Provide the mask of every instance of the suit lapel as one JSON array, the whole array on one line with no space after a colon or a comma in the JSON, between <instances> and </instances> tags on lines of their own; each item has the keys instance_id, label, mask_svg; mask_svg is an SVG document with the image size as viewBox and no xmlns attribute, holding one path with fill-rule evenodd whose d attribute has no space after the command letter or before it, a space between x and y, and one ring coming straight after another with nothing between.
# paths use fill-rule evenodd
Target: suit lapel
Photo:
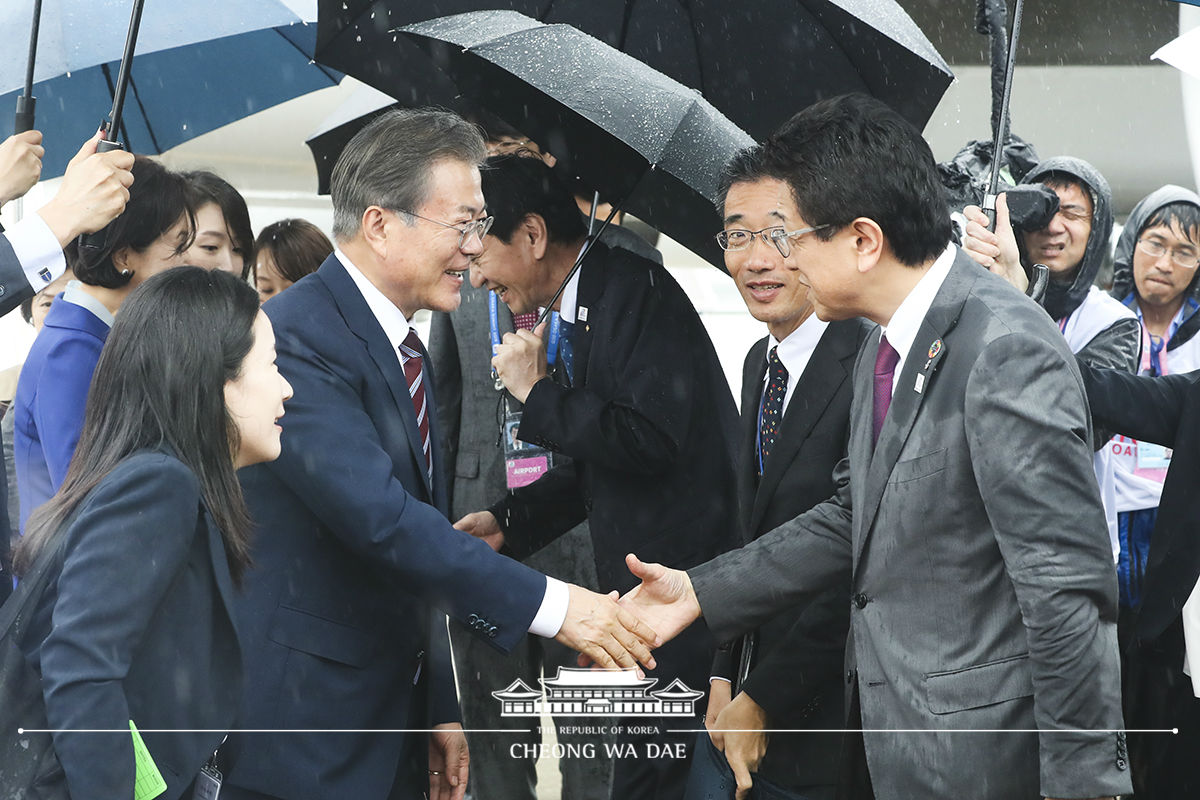
<instances>
[{"instance_id":1,"label":"suit lapel","mask_svg":"<svg viewBox=\"0 0 1200 800\"><path fill-rule=\"evenodd\" d=\"M591 249L581 268L576 301L576 318L572 335L573 371L573 385L581 386L586 383L587 367L592 341L592 326L595 322L593 306L603 293L604 287L604 265L607 249L604 245L597 243Z\"/></svg>"},{"instance_id":2,"label":"suit lapel","mask_svg":"<svg viewBox=\"0 0 1200 800\"><path fill-rule=\"evenodd\" d=\"M945 339L956 324L969 290L980 274L972 262L962 263L965 258L960 253L939 290L919 329L910 351L907 355L876 445L871 449L873 392L865 390L873 386L873 370L879 342L877 337L860 364L858 377L865 401L855 403L856 432L852 434L852 451L862 457L865 453L867 466L861 504L855 507L855 522L860 535L856 537L856 562L861 553L878 512L887 481L909 436L924 400L932 390L936 370L948 351Z\"/></svg>"},{"instance_id":3,"label":"suit lapel","mask_svg":"<svg viewBox=\"0 0 1200 800\"><path fill-rule=\"evenodd\" d=\"M757 524L755 520L761 517L758 507L762 493L759 489L757 436L759 411L766 367L766 351L770 339L764 338L751 347L744 372L741 400L742 418L740 448L744 460L743 468L739 470L739 499L741 509L752 512L745 530L744 540L748 542L753 539Z\"/></svg>"},{"instance_id":4,"label":"suit lapel","mask_svg":"<svg viewBox=\"0 0 1200 800\"><path fill-rule=\"evenodd\" d=\"M832 335L836 328L831 326L826 329L799 379L800 388L794 390L782 423L778 441L765 466L765 471L756 495L751 518L751 531L757 531L769 500L806 439L853 368L853 361L857 351L854 339Z\"/></svg>"},{"instance_id":5,"label":"suit lapel","mask_svg":"<svg viewBox=\"0 0 1200 800\"><path fill-rule=\"evenodd\" d=\"M414 466L424 482L429 497L434 497L425 463L424 452L417 425L416 414L398 353L392 346L357 286L335 255L331 255L318 271L317 276L323 280L348 327L365 345L368 353L387 383L399 414L406 423L404 427L409 443ZM432 423L434 406L432 400L432 379L427 356L424 360L427 404L427 412ZM436 453L435 446L431 432L431 451Z\"/></svg>"}]
</instances>

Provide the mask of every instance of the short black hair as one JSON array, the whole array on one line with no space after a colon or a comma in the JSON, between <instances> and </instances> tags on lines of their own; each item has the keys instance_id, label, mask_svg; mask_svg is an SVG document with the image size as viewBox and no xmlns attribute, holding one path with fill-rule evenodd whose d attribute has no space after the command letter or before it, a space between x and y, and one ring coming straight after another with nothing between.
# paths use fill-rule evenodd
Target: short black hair
<instances>
[{"instance_id":1,"label":"short black hair","mask_svg":"<svg viewBox=\"0 0 1200 800\"><path fill-rule=\"evenodd\" d=\"M1190 202L1182 201L1165 205L1155 210L1149 217L1138 232L1139 237L1144 230L1161 226L1169 227L1173 225L1177 226L1187 239L1194 244L1200 244L1200 207Z\"/></svg>"},{"instance_id":2,"label":"short black hair","mask_svg":"<svg viewBox=\"0 0 1200 800\"><path fill-rule=\"evenodd\" d=\"M114 289L125 287L132 277L122 275L112 260L115 253L127 248L141 253L185 216L188 222L188 235L177 247L177 254L186 251L193 243L195 232L195 212L187 179L181 174L170 170L151 158L137 155L131 170L134 178L125 210L105 228L104 246L98 249L82 247L78 240L70 244L67 252L68 262L77 279L85 284Z\"/></svg>"},{"instance_id":3,"label":"short black hair","mask_svg":"<svg viewBox=\"0 0 1200 800\"><path fill-rule=\"evenodd\" d=\"M768 177L783 180L789 185L798 210L809 226L830 225L814 234L826 240L858 217L869 217L880 226L896 259L907 265L918 266L940 255L950 242L951 224L943 190L930 147L910 123L882 102L864 94L849 94L821 101L792 116L761 145L738 154L731 160L721 184L721 203L731 183Z\"/></svg>"},{"instance_id":4,"label":"short black hair","mask_svg":"<svg viewBox=\"0 0 1200 800\"><path fill-rule=\"evenodd\" d=\"M519 154L508 154L490 157L481 171L482 189L489 214L495 218L490 234L509 244L514 232L520 223L530 214L536 214L544 220L550 242L567 243L583 238L587 232L573 194L563 181L540 158Z\"/></svg>"}]
</instances>

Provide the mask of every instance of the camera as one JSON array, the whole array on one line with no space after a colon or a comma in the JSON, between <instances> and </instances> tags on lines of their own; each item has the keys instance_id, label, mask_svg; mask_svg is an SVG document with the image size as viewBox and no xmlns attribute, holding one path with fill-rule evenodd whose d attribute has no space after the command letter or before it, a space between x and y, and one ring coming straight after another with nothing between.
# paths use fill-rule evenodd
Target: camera
<instances>
[{"instance_id":1,"label":"camera","mask_svg":"<svg viewBox=\"0 0 1200 800\"><path fill-rule=\"evenodd\" d=\"M1012 227L1017 231L1032 232L1046 228L1059 209L1059 197L1050 187L1039 184L1026 184L1007 189L1005 193Z\"/></svg>"}]
</instances>

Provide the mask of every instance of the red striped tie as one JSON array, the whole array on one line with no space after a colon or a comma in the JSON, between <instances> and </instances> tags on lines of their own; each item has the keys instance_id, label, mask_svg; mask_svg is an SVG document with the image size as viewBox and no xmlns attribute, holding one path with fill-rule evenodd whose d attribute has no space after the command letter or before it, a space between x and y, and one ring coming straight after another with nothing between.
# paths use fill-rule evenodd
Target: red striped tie
<instances>
[{"instance_id":1,"label":"red striped tie","mask_svg":"<svg viewBox=\"0 0 1200 800\"><path fill-rule=\"evenodd\" d=\"M432 463L430 429L426 395L423 379L423 367L422 344L415 329L410 328L409 334L399 347L403 368L416 415L418 429L423 449L427 472L430 482L432 482Z\"/></svg>"}]
</instances>

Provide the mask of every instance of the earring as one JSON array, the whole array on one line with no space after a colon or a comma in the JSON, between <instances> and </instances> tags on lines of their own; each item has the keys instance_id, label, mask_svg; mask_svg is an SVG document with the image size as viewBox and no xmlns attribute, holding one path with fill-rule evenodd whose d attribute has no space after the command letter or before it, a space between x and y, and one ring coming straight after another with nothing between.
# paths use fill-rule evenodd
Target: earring
<instances>
[{"instance_id":1,"label":"earring","mask_svg":"<svg viewBox=\"0 0 1200 800\"><path fill-rule=\"evenodd\" d=\"M131 276L134 272L130 269L127 268L120 271L121 277L127 278Z\"/></svg>"}]
</instances>

